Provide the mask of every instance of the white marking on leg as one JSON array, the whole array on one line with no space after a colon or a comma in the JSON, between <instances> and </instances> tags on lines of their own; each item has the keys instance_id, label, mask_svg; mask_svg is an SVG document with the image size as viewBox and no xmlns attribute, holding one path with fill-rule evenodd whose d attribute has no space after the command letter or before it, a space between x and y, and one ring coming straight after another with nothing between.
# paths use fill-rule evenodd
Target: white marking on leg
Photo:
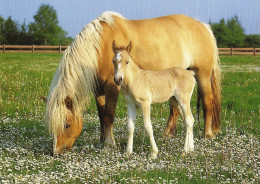
<instances>
[{"instance_id":1,"label":"white marking on leg","mask_svg":"<svg viewBox=\"0 0 260 184\"><path fill-rule=\"evenodd\" d=\"M186 129L186 137L184 147L184 151L187 153L194 150L194 146L193 133L193 126L194 118L191 116L187 117L185 117Z\"/></svg>"},{"instance_id":2,"label":"white marking on leg","mask_svg":"<svg viewBox=\"0 0 260 184\"><path fill-rule=\"evenodd\" d=\"M136 113L137 109L134 104L127 104L128 110L128 141L126 151L128 155L132 154L133 150L133 137L135 125Z\"/></svg>"},{"instance_id":3,"label":"white marking on leg","mask_svg":"<svg viewBox=\"0 0 260 184\"><path fill-rule=\"evenodd\" d=\"M154 158L152 159L157 158L158 150L155 140L154 141L153 130L152 125L150 119L150 104L142 104L142 109L144 122L144 126L150 140L150 142L152 150L151 157Z\"/></svg>"}]
</instances>

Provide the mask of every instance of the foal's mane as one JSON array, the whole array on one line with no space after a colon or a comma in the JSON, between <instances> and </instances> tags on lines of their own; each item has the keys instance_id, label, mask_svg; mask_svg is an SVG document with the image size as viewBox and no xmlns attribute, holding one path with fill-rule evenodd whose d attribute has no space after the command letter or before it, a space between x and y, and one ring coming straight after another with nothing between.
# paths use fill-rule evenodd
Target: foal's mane
<instances>
[{"instance_id":1,"label":"foal's mane","mask_svg":"<svg viewBox=\"0 0 260 184\"><path fill-rule=\"evenodd\" d=\"M75 119L77 119L81 116L83 107L88 100L90 93L94 92L97 84L96 80L98 72L97 70L98 66L98 57L101 53L100 45L101 41L101 36L103 29L101 22L104 22L113 27L115 17L123 18L120 14L113 12L105 12L83 28L81 32L76 37L73 43L68 47L64 53L61 61L52 81L48 96L45 117L45 121L51 134L55 136L63 132L65 125L66 116L73 114ZM73 108L72 112L66 108L65 101L66 97L68 97L72 100Z\"/></svg>"}]
</instances>

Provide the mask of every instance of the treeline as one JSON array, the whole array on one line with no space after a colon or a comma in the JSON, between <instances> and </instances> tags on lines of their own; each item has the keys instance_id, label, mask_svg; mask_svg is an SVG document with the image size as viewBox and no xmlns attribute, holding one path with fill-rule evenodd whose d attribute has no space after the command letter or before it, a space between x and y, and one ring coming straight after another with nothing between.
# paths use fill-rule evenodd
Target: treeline
<instances>
[{"instance_id":1,"label":"treeline","mask_svg":"<svg viewBox=\"0 0 260 184\"><path fill-rule=\"evenodd\" d=\"M239 47L243 47L260 48L260 34L246 35L238 17L239 16L234 16L226 21L224 20L226 19L222 19L217 23L213 23L209 22L209 24L210 24L214 34L217 41L218 47L223 48L227 48L234 47L232 48Z\"/></svg>"},{"instance_id":2,"label":"treeline","mask_svg":"<svg viewBox=\"0 0 260 184\"><path fill-rule=\"evenodd\" d=\"M69 45L73 39L67 36L67 32L62 29L58 24L58 20L56 10L52 6L48 5L42 4L39 8L37 12L34 16L34 21L26 26L25 22L21 25L10 17L5 20L1 15L0 18L0 44L13 45L33 45L31 44L40 45Z\"/></svg>"},{"instance_id":3,"label":"treeline","mask_svg":"<svg viewBox=\"0 0 260 184\"><path fill-rule=\"evenodd\" d=\"M56 12L52 6L44 4L42 4L39 8L37 12L34 16L34 21L28 25L25 24L25 22L21 25L10 17L5 20L0 15L0 45L6 44L11 45L33 45L31 44L40 45L69 45L73 40L72 38L67 36L67 32L62 29L58 24L58 20ZM212 29L217 41L218 47L224 48L227 47L255 47L260 48L260 34L246 35L244 30L237 15L226 21L222 19L217 23L212 23L210 20L209 24L211 25Z\"/></svg>"}]
</instances>

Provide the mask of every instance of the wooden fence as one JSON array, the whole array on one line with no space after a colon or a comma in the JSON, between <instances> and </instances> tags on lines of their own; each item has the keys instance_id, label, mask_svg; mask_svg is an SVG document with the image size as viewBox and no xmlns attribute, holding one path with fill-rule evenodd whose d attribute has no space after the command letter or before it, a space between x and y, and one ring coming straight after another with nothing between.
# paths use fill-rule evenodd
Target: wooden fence
<instances>
[{"instance_id":1,"label":"wooden fence","mask_svg":"<svg viewBox=\"0 0 260 184\"><path fill-rule=\"evenodd\" d=\"M0 52L15 52L34 53L63 53L64 51L68 46L53 46L35 45L0 45ZM218 48L220 56L221 55L260 55L260 48Z\"/></svg>"},{"instance_id":2,"label":"wooden fence","mask_svg":"<svg viewBox=\"0 0 260 184\"><path fill-rule=\"evenodd\" d=\"M31 53L60 53L64 52L65 48L66 50L68 46L54 46L36 45L0 45L0 52L14 52Z\"/></svg>"}]
</instances>

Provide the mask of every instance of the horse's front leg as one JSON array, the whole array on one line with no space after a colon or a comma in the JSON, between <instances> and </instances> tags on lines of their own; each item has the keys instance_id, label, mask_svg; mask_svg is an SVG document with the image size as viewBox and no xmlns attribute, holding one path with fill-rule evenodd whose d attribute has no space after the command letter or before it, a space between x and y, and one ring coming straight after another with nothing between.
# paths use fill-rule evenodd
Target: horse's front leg
<instances>
[{"instance_id":1,"label":"horse's front leg","mask_svg":"<svg viewBox=\"0 0 260 184\"><path fill-rule=\"evenodd\" d=\"M105 138L104 144L106 149L111 152L112 150L116 149L116 146L113 133L113 124L115 116L115 111L117 100L118 100L119 90L113 83L111 83L107 85L106 84L104 88L105 92L105 109L103 119L103 126Z\"/></svg>"},{"instance_id":2,"label":"horse's front leg","mask_svg":"<svg viewBox=\"0 0 260 184\"><path fill-rule=\"evenodd\" d=\"M150 140L150 142L152 150L151 157L154 158L152 159L157 158L158 150L157 146L155 142L153 134L153 130L150 118L150 106L151 104L147 102L143 102L145 103L141 103L142 113L143 113L144 125L146 131Z\"/></svg>"},{"instance_id":3,"label":"horse's front leg","mask_svg":"<svg viewBox=\"0 0 260 184\"><path fill-rule=\"evenodd\" d=\"M97 108L100 121L100 142L102 145L102 146L104 145L105 137L104 122L103 123L105 112L105 96L103 93L102 95L98 94L98 96L97 94L95 98L96 100L96 104Z\"/></svg>"},{"instance_id":4,"label":"horse's front leg","mask_svg":"<svg viewBox=\"0 0 260 184\"><path fill-rule=\"evenodd\" d=\"M129 155L133 153L133 138L135 125L135 121L136 117L137 107L136 105L131 103L127 103L128 113L128 141L126 151L127 154Z\"/></svg>"}]
</instances>

